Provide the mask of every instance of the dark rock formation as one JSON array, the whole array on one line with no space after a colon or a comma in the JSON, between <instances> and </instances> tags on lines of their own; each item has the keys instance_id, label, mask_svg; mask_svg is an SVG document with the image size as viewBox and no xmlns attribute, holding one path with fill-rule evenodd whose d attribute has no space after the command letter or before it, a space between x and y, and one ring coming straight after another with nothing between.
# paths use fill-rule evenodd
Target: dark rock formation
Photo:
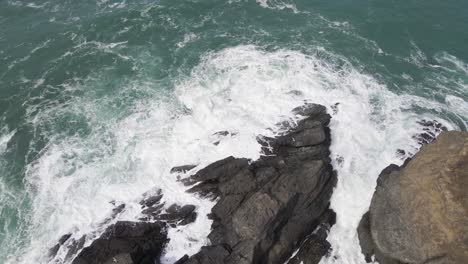
<instances>
[{"instance_id":1,"label":"dark rock formation","mask_svg":"<svg viewBox=\"0 0 468 264\"><path fill-rule=\"evenodd\" d=\"M413 139L421 146L431 143L435 140L440 133L448 129L437 120L430 120L422 119L416 122L422 131L419 133L412 136ZM402 160L406 160L407 158L411 158L415 154L414 150L396 149L396 153Z\"/></svg>"},{"instance_id":2,"label":"dark rock formation","mask_svg":"<svg viewBox=\"0 0 468 264\"><path fill-rule=\"evenodd\" d=\"M72 235L73 234L70 233L63 235L59 240L57 244L49 250L49 256L55 256L60 248Z\"/></svg>"},{"instance_id":3,"label":"dark rock formation","mask_svg":"<svg viewBox=\"0 0 468 264\"><path fill-rule=\"evenodd\" d=\"M166 225L161 222L152 223L138 222L129 222L121 221L109 227L98 239L94 240L90 246L83 249L73 261L72 264L99 264L108 261L114 257L121 258L129 256L134 263L146 264L153 264L155 259L158 259L167 240Z\"/></svg>"},{"instance_id":4,"label":"dark rock formation","mask_svg":"<svg viewBox=\"0 0 468 264\"><path fill-rule=\"evenodd\" d=\"M308 236L305 240L300 246L296 255L291 258L288 262L288 264L314 264L319 263L322 257L328 253L331 247L330 243L326 240L330 227L335 223L336 219L336 213L329 209L328 211L323 214L320 220L321 223L312 234Z\"/></svg>"},{"instance_id":5,"label":"dark rock formation","mask_svg":"<svg viewBox=\"0 0 468 264\"><path fill-rule=\"evenodd\" d=\"M212 135L212 143L215 145L219 145L219 144L223 138L228 137L226 136L230 136L232 137L237 135L237 132L225 131L218 131Z\"/></svg>"},{"instance_id":6,"label":"dark rock formation","mask_svg":"<svg viewBox=\"0 0 468 264\"><path fill-rule=\"evenodd\" d=\"M383 170L377 181L377 186L371 204L369 212L362 219L358 229L362 251L368 262L373 254L380 264L420 263L443 264L468 263L468 193L465 188L468 184L468 132L441 132L435 142L425 146L410 160L400 167L392 165Z\"/></svg>"},{"instance_id":7,"label":"dark rock formation","mask_svg":"<svg viewBox=\"0 0 468 264\"><path fill-rule=\"evenodd\" d=\"M170 225L174 227L180 225L186 225L191 223L195 221L197 216L197 214L195 211L196 207L193 205L189 205L181 206L174 204L167 209L165 213L158 215L155 219L169 223Z\"/></svg>"},{"instance_id":8,"label":"dark rock formation","mask_svg":"<svg viewBox=\"0 0 468 264\"><path fill-rule=\"evenodd\" d=\"M433 142L441 132L446 131L447 131L447 128L441 124L441 123L436 120L429 120L423 119L417 122L422 128L423 132L413 137L422 145L428 144Z\"/></svg>"},{"instance_id":9,"label":"dark rock formation","mask_svg":"<svg viewBox=\"0 0 468 264\"><path fill-rule=\"evenodd\" d=\"M323 223L331 223L328 208L331 194L336 182L336 176L330 164L329 153L330 138L328 126L330 118L323 106L315 105L308 105L294 110L295 113L306 117L287 133L275 138L262 137L258 139L267 155L254 162L246 159L229 157L214 163L182 181L188 185L194 185L189 191L214 199L219 198L210 215L214 220L209 238L212 246L203 247L200 252L186 260L178 261L186 264L233 263L284 263L302 243L307 246L295 259L312 259L317 263L328 250L329 245L325 240L327 229L322 228L304 242L307 237Z\"/></svg>"},{"instance_id":10,"label":"dark rock formation","mask_svg":"<svg viewBox=\"0 0 468 264\"><path fill-rule=\"evenodd\" d=\"M163 196L160 189L154 189L144 194L140 202L142 211L140 220L144 220L146 222L137 222L119 221L109 226L101 236L94 240L90 246L83 248L86 240L86 235L77 240L71 238L72 234L67 234L61 237L58 242L49 252L49 256L53 259L62 246L67 252L66 258L69 259L78 253L72 263L75 264L92 264L97 263L116 264L154 264L158 259L167 241L167 226L175 227L179 225L185 225L194 222L197 216L196 207L192 205L187 205L181 206L173 204L166 209L163 208L165 204L161 202ZM105 220L101 225L106 225L125 209L125 204L120 204L113 209L110 217ZM116 205L115 201L110 203Z\"/></svg>"},{"instance_id":11,"label":"dark rock formation","mask_svg":"<svg viewBox=\"0 0 468 264\"><path fill-rule=\"evenodd\" d=\"M179 166L173 167L170 171L170 173L186 173L186 172L191 170L197 166L195 165L181 165L183 166Z\"/></svg>"},{"instance_id":12,"label":"dark rock formation","mask_svg":"<svg viewBox=\"0 0 468 264\"><path fill-rule=\"evenodd\" d=\"M181 180L186 186L191 186L188 191L212 199L218 199L210 215L213 220L212 230L209 236L212 245L203 247L195 256L182 256L176 264L265 263L283 263L289 259L294 251L298 252L290 261L295 264L303 261L307 264L317 263L328 252L330 245L326 240L328 230L335 220L335 213L329 209L329 200L336 181L336 176L331 166L329 157L330 135L328 125L330 118L323 106L311 104L294 109L293 113L305 117L292 129L289 122L284 122L281 128L284 133L275 138L263 137L258 138L265 155L256 161L246 159L230 157L213 163L195 174ZM140 202L141 208L141 222L133 222L119 221L109 226L104 233L92 242L90 246L83 248L87 236L76 240L69 235L64 236L51 251L52 258L62 247L68 250L68 258L77 255L72 264L117 263L121 264L142 263L157 263L160 255L167 241L167 228L192 223L197 217L195 205L174 205L166 207L162 200L161 190L154 189L144 194ZM110 216L103 224L107 224L125 210L125 204L116 205L116 201L112 202L115 207ZM174 167L171 172L183 175L196 166L190 165ZM214 136L234 135L230 132L220 132Z\"/></svg>"}]
</instances>

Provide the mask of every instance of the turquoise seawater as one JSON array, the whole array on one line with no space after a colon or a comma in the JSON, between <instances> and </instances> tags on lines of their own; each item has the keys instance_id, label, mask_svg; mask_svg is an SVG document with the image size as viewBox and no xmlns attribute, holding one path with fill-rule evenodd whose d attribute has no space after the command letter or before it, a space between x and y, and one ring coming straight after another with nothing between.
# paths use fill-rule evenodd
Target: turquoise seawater
<instances>
[{"instance_id":1,"label":"turquoise seawater","mask_svg":"<svg viewBox=\"0 0 468 264\"><path fill-rule=\"evenodd\" d=\"M292 107L305 100L331 105L337 101L343 106L336 118L333 153L351 163L337 170L348 177L338 187L344 198L336 197L331 203L338 212L339 222L331 238L340 263L359 263L357 251L335 242L344 235L343 243L355 243L353 229L358 215L349 223L343 220L348 207L362 213L372 192L375 178L366 174L366 163L382 160L375 173L390 160L397 147L411 149L411 133L419 131L415 121L421 117L439 120L451 129L468 130L468 1L458 0L437 1L393 0L262 0L255 1L179 0L144 1L82 0L14 1L0 0L0 263L48 263L47 250L64 232L90 233L111 209L107 201L118 200L130 203L152 185L168 189L168 198L177 184L166 180L169 167L195 160L202 164L233 153L255 157L257 148L246 150L235 147L241 143L253 143L254 135L285 116ZM212 133L226 128L239 130L238 138L216 148L204 144ZM365 198L353 198L353 188L366 190ZM338 129L347 127L355 134L343 134ZM347 205L339 200L353 200L354 204ZM61 263L71 259L60 258L53 261ZM360 159L353 160L353 153L359 153ZM381 150L378 145L394 145ZM126 218L135 217L130 209Z\"/></svg>"}]
</instances>

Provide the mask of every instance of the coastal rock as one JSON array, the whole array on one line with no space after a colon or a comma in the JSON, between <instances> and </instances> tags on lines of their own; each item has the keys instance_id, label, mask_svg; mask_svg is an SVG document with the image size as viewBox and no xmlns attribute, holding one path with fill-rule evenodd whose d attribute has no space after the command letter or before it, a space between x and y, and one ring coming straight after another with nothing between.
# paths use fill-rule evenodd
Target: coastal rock
<instances>
[{"instance_id":1,"label":"coastal rock","mask_svg":"<svg viewBox=\"0 0 468 264\"><path fill-rule=\"evenodd\" d=\"M182 166L177 166L172 168L170 171L170 173L186 173L186 172L191 170L197 166L195 165L180 165Z\"/></svg>"},{"instance_id":2,"label":"coastal rock","mask_svg":"<svg viewBox=\"0 0 468 264\"><path fill-rule=\"evenodd\" d=\"M204 247L196 254L192 256L183 255L176 263L206 264L235 263L285 263L297 249L298 254L291 259L292 263L303 260L307 263L316 263L328 252L330 245L326 240L327 233L334 220L334 213L329 208L329 201L336 182L336 175L331 166L329 157L330 133L328 126L330 118L323 106L309 104L295 109L294 113L303 117L294 127L290 127L294 122L283 123L282 134L274 138L264 137L258 138L265 155L255 161L241 158L228 157L213 163L194 174L180 181L190 188L187 191L217 201L210 215L213 220L212 229L209 235L210 245ZM192 205L165 205L161 190L153 189L144 194L140 202L141 208L141 222L118 221L110 226L88 246L83 248L87 239L91 239L92 234L76 240L69 235L65 236L52 250L54 254L60 249L68 249L68 258L76 256L72 264L117 263L123 264L138 263L158 263L159 257L168 241L167 228L192 223L197 217L196 207ZM113 201L115 207L110 216L103 224L107 224L125 210L126 206ZM170 172L183 174L193 169L193 165L174 167Z\"/></svg>"},{"instance_id":3,"label":"coastal rock","mask_svg":"<svg viewBox=\"0 0 468 264\"><path fill-rule=\"evenodd\" d=\"M49 250L49 257L51 257L55 256L60 248L72 235L73 234L69 233L64 235L63 235L59 240L57 244Z\"/></svg>"},{"instance_id":4,"label":"coastal rock","mask_svg":"<svg viewBox=\"0 0 468 264\"><path fill-rule=\"evenodd\" d=\"M465 188L468 184L468 132L442 132L434 142L421 148L420 152L400 167L392 164L384 170L378 178L376 190L373 196L369 212L362 219L358 230L362 251L369 262L373 254L380 264L408 263L453 264L468 263L468 193Z\"/></svg>"},{"instance_id":5,"label":"coastal rock","mask_svg":"<svg viewBox=\"0 0 468 264\"><path fill-rule=\"evenodd\" d=\"M423 131L419 134L414 136L414 137L418 142L419 144L423 145L428 144L433 142L441 132L446 131L448 131L446 127L436 120L429 120L423 119L417 122L420 127L421 125Z\"/></svg>"},{"instance_id":6,"label":"coastal rock","mask_svg":"<svg viewBox=\"0 0 468 264\"><path fill-rule=\"evenodd\" d=\"M152 223L119 221L115 224L107 228L105 232L97 239L93 241L91 245L83 249L73 261L72 264L98 264L108 262L115 258L123 262L122 258L128 259L130 257L133 263L154 263L154 259L158 259L167 241L166 225L161 222Z\"/></svg>"},{"instance_id":7,"label":"coastal rock","mask_svg":"<svg viewBox=\"0 0 468 264\"><path fill-rule=\"evenodd\" d=\"M146 264L144 263L153 264L158 259L168 240L167 235L167 228L186 225L195 221L197 216L195 205L186 205L182 206L174 204L164 209L165 205L161 200L163 196L161 190L156 188L144 193L140 203L142 209L140 218L143 222L118 221L114 224L110 225L103 233L88 246L84 247L86 240L86 236L82 236L79 240L72 238L72 234L67 234L62 236L57 244L49 250L49 256L52 260L57 254L62 247L66 252L66 259L70 259L78 253L72 263L75 264L113 263L124 264ZM106 225L125 209L125 204L116 205L115 200L111 203L116 207L111 211L111 216L101 224Z\"/></svg>"},{"instance_id":8,"label":"coastal rock","mask_svg":"<svg viewBox=\"0 0 468 264\"><path fill-rule=\"evenodd\" d=\"M330 118L323 106L310 104L295 109L294 113L306 117L283 135L274 138L260 137L259 142L267 154L256 161L231 157L215 162L182 181L187 185L194 185L188 191L213 199L218 199L217 204L213 207L211 215L213 221L212 230L209 236L212 245L204 248L199 252L185 261L180 259L180 263L190 264L201 263L205 264L214 263L284 263L301 244L309 248L301 251L301 258L314 255L314 259L319 260L329 250L329 245L325 238L328 230L322 228L319 235L313 236L304 242L313 231L326 222L330 222L326 216L330 214L329 201L336 182L336 175L331 166L329 155L330 136L328 125Z\"/></svg>"},{"instance_id":9,"label":"coastal rock","mask_svg":"<svg viewBox=\"0 0 468 264\"><path fill-rule=\"evenodd\" d=\"M336 213L329 209L326 213L324 213L320 220L321 223L312 234L308 236L298 249L297 254L290 259L286 264L318 264L323 256L327 254L331 247L330 243L326 240L330 227L335 223L336 219Z\"/></svg>"},{"instance_id":10,"label":"coastal rock","mask_svg":"<svg viewBox=\"0 0 468 264\"><path fill-rule=\"evenodd\" d=\"M447 128L443 124L436 120L421 119L416 122L417 126L419 126L421 132L420 132L411 136L417 142L419 146L421 146L432 143L436 139L438 135L444 131L447 131ZM413 149L397 149L396 152L397 156L402 160L413 157L417 150Z\"/></svg>"}]
</instances>

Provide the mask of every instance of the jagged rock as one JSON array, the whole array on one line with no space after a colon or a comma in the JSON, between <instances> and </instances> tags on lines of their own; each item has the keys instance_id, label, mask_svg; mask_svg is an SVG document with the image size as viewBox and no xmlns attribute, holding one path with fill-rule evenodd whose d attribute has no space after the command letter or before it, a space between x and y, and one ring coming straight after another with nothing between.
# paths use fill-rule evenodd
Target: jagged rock
<instances>
[{"instance_id":1,"label":"jagged rock","mask_svg":"<svg viewBox=\"0 0 468 264\"><path fill-rule=\"evenodd\" d=\"M212 245L203 247L198 253L190 257L184 255L177 263L201 264L236 263L282 263L290 257L294 250L303 245L299 252L301 257L308 256L318 259L327 252L330 245L325 239L330 223L329 201L333 187L336 183L336 175L331 166L329 157L330 135L328 125L330 118L323 106L310 104L297 108L293 112L306 118L277 138L258 137L265 155L256 161L246 159L230 157L215 162L181 181L191 188L187 191L218 200L210 215L213 220L212 230L209 236ZM183 225L193 222L197 215L195 205L172 205L165 209L161 191L156 189L144 194L140 202L142 211L142 219L151 222L130 222L120 221L108 227L104 233L92 242L90 246L83 248L86 236L78 240L70 239L65 243L69 250L69 257L79 252L72 264L115 263L153 263L157 261L167 241L167 226ZM186 172L192 169L192 164L173 168L172 172ZM112 219L125 209L125 204L114 207ZM289 121L283 128L290 126Z\"/></svg>"},{"instance_id":2,"label":"jagged rock","mask_svg":"<svg viewBox=\"0 0 468 264\"><path fill-rule=\"evenodd\" d=\"M326 240L330 227L335 223L336 219L336 214L331 210L327 210L321 217L320 221L321 223L312 234L308 236L305 240L300 246L296 255L291 258L286 264L318 264L323 256L327 254L331 247L330 243Z\"/></svg>"},{"instance_id":3,"label":"jagged rock","mask_svg":"<svg viewBox=\"0 0 468 264\"><path fill-rule=\"evenodd\" d=\"M213 141L211 142L215 145L219 145L219 144L221 141L221 139L227 136L232 136L230 137L237 135L237 132L225 131L219 131L213 134L212 135Z\"/></svg>"},{"instance_id":4,"label":"jagged rock","mask_svg":"<svg viewBox=\"0 0 468 264\"><path fill-rule=\"evenodd\" d=\"M161 202L163 196L160 189L153 189L143 194L140 204L142 209L140 220L152 222L136 222L120 221L109 226L103 234L92 242L90 246L83 248L87 236L83 236L77 240L70 238L73 234L67 234L61 237L56 245L50 249L49 254L50 258L53 259L61 247L66 247L67 253L66 259L69 259L76 254L79 253L77 257L73 260L73 264L111 263L124 264L131 264L135 263L142 264L146 263L151 264L158 258L164 246L168 240L166 231L167 225L173 227L190 224L196 220L197 214L193 205L187 205L181 206L174 204L164 210L165 204ZM121 204L112 209L111 217L106 219L101 225L107 225L111 219L124 210L126 204Z\"/></svg>"},{"instance_id":5,"label":"jagged rock","mask_svg":"<svg viewBox=\"0 0 468 264\"><path fill-rule=\"evenodd\" d=\"M167 209L165 213L158 215L155 219L166 222L174 226L179 225L186 225L191 223L195 221L197 216L197 214L195 211L196 207L193 205L186 205L181 207L181 206L174 204Z\"/></svg>"},{"instance_id":6,"label":"jagged rock","mask_svg":"<svg viewBox=\"0 0 468 264\"><path fill-rule=\"evenodd\" d=\"M422 132L412 135L412 138L421 146L432 143L437 137L440 133L448 129L437 120L430 120L422 119L416 122L420 128ZM395 154L402 160L406 160L407 158L411 158L415 153L415 149L397 149Z\"/></svg>"},{"instance_id":7,"label":"jagged rock","mask_svg":"<svg viewBox=\"0 0 468 264\"><path fill-rule=\"evenodd\" d=\"M158 216L160 215L163 210L165 204L161 202L162 196L163 198L162 191L159 189L154 189L150 191L149 191L144 194L143 195L143 199L139 202L141 206L142 210L141 212L142 216L138 219L144 221L153 220Z\"/></svg>"},{"instance_id":8,"label":"jagged rock","mask_svg":"<svg viewBox=\"0 0 468 264\"><path fill-rule=\"evenodd\" d=\"M129 254L133 262L131 263L154 263L154 259L158 259L167 241L166 224L159 222L155 223L133 222L121 221L107 228L105 232L97 239L93 241L91 245L83 249L73 261L72 264L98 264L111 261L115 258L127 257L124 255Z\"/></svg>"},{"instance_id":9,"label":"jagged rock","mask_svg":"<svg viewBox=\"0 0 468 264\"><path fill-rule=\"evenodd\" d=\"M171 168L170 173L186 173L186 172L191 170L197 166L195 165L181 165L183 166L178 166Z\"/></svg>"},{"instance_id":10,"label":"jagged rock","mask_svg":"<svg viewBox=\"0 0 468 264\"><path fill-rule=\"evenodd\" d=\"M159 204L163 196L161 191L162 190L158 189L155 191L146 193L143 195L143 199L139 202L143 209L144 208L151 207L157 204Z\"/></svg>"},{"instance_id":11,"label":"jagged rock","mask_svg":"<svg viewBox=\"0 0 468 264\"><path fill-rule=\"evenodd\" d=\"M358 230L363 252L370 261L370 254L375 254L376 259L382 264L407 263L454 264L468 263L468 193L465 188L468 184L468 133L451 131L441 133L435 142L422 147L420 152L402 166L391 165L382 172L378 179L376 190L372 199L368 218L364 217Z\"/></svg>"},{"instance_id":12,"label":"jagged rock","mask_svg":"<svg viewBox=\"0 0 468 264\"><path fill-rule=\"evenodd\" d=\"M259 142L268 156L263 156L257 161L231 157L215 162L182 181L187 185L195 185L188 190L204 196L220 199L212 210L211 217L213 221L212 230L209 236L212 246L204 247L201 251L183 263L191 263L284 263L298 246L321 224L321 218L328 209L330 196L336 181L336 176L330 164L329 152L330 136L328 125L330 118L323 106L309 104L292 110L295 114L305 116L296 126L283 135L275 138L259 137ZM325 254L329 246L325 239L311 239L308 244L310 249L317 247L316 251ZM317 250L323 245L322 251ZM314 256L320 258L319 253ZM321 237L326 236L326 231Z\"/></svg>"},{"instance_id":13,"label":"jagged rock","mask_svg":"<svg viewBox=\"0 0 468 264\"><path fill-rule=\"evenodd\" d=\"M73 239L71 239L70 243L67 243L67 250L66 259L69 259L74 255L80 250L82 249L86 240L86 236L84 235L77 240Z\"/></svg>"},{"instance_id":14,"label":"jagged rock","mask_svg":"<svg viewBox=\"0 0 468 264\"><path fill-rule=\"evenodd\" d=\"M423 145L428 144L433 142L441 132L446 131L447 131L447 128L441 124L441 123L436 120L429 120L423 119L417 122L422 128L423 132L419 134L414 136L414 137L418 142L419 144Z\"/></svg>"},{"instance_id":15,"label":"jagged rock","mask_svg":"<svg viewBox=\"0 0 468 264\"><path fill-rule=\"evenodd\" d=\"M57 253L60 248L72 235L73 234L69 233L64 235L59 239L59 240L57 244L49 250L49 257L55 257Z\"/></svg>"}]
</instances>

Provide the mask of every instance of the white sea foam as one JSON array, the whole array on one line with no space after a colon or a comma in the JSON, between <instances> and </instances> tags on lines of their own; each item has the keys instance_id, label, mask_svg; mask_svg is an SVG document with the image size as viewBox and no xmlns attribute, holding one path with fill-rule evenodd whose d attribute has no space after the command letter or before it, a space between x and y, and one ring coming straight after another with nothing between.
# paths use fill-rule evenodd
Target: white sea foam
<instances>
[{"instance_id":1,"label":"white sea foam","mask_svg":"<svg viewBox=\"0 0 468 264\"><path fill-rule=\"evenodd\" d=\"M1 134L1 129L0 132L0 156L6 150L7 144L13 136L15 132L16 131L14 131L7 133Z\"/></svg>"},{"instance_id":2,"label":"white sea foam","mask_svg":"<svg viewBox=\"0 0 468 264\"><path fill-rule=\"evenodd\" d=\"M278 0L256 0L256 1L261 7L269 9L278 10L283 10L288 9L292 11L297 14L298 13L300 13L295 4L291 3L286 3L282 1Z\"/></svg>"},{"instance_id":3,"label":"white sea foam","mask_svg":"<svg viewBox=\"0 0 468 264\"><path fill-rule=\"evenodd\" d=\"M191 74L178 82L173 93L168 96L160 95L153 101L136 106L132 114L122 118L109 118L99 111L101 102L79 98L60 109L47 110L79 112L89 120L93 132L87 137L59 137L51 142L34 163L30 164L26 172L27 187L33 198L33 213L31 217L30 244L12 257L6 263L41 263L49 261L43 255L63 233L74 232L74 238L93 233L97 235L105 228L99 225L110 214L113 207L109 202L113 200L127 205L125 210L117 219L135 220L138 216L140 195L154 187L162 189L167 206L173 203L196 205L199 214L195 223L169 231L170 241L163 259L164 263L171 263L184 254L193 254L206 244L211 222L206 215L214 204L185 192L185 188L168 172L172 166L197 163L199 169L212 162L230 155L258 159L260 148L256 141L257 134L273 135L270 129L277 122L289 118L291 109L308 101L329 106L338 103L338 112L332 117L332 159L343 156L344 162L333 164L338 172L339 181L332 199L332 207L337 213L337 224L332 228L329 239L333 247L332 256L321 263L362 263L355 230L362 214L367 210L378 173L391 162L401 163L395 153L396 149L417 148L411 136L418 132L418 116L410 111L413 98L396 96L370 76L359 72L345 61L338 69L332 61L341 60L321 49L310 55L288 50L266 52L254 46L239 46L207 54ZM212 144L212 134L224 130L237 132L234 136L225 138L217 145ZM51 116L49 111L35 119L39 124ZM65 252L59 252L58 261L63 260Z\"/></svg>"},{"instance_id":4,"label":"white sea foam","mask_svg":"<svg viewBox=\"0 0 468 264\"><path fill-rule=\"evenodd\" d=\"M445 98L447 104L452 110L452 111L460 116L462 121L463 121L462 117L468 117L468 102L467 102L461 98L453 95L447 95ZM468 125L465 121L464 124L467 128L468 126Z\"/></svg>"}]
</instances>

